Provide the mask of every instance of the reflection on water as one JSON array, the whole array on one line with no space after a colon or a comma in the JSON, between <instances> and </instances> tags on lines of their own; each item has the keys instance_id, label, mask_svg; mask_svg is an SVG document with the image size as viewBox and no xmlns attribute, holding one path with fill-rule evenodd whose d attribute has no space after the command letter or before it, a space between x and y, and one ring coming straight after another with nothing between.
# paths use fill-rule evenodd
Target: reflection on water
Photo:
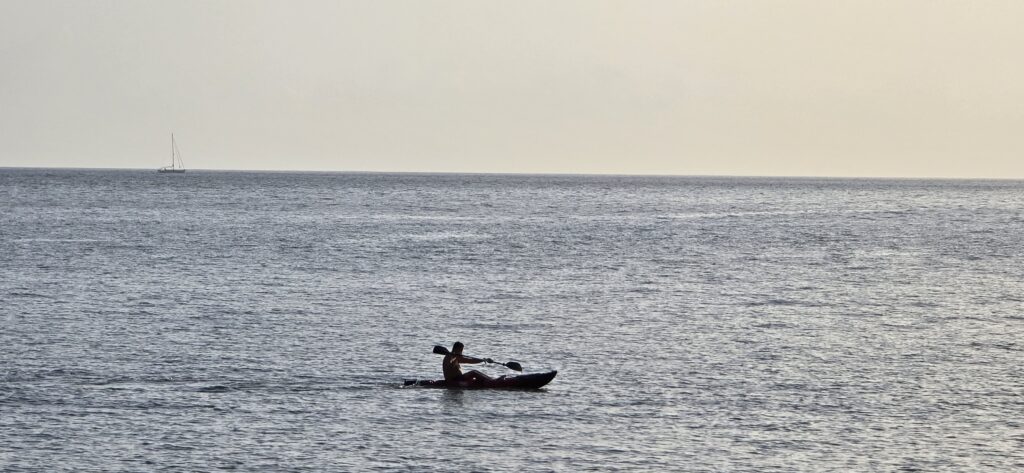
<instances>
[{"instance_id":1,"label":"reflection on water","mask_svg":"<svg viewBox=\"0 0 1024 473\"><path fill-rule=\"evenodd\" d=\"M464 390L458 389L442 389L443 393L441 397L442 405L446 408L457 408L462 409L465 405L465 398L466 394Z\"/></svg>"}]
</instances>

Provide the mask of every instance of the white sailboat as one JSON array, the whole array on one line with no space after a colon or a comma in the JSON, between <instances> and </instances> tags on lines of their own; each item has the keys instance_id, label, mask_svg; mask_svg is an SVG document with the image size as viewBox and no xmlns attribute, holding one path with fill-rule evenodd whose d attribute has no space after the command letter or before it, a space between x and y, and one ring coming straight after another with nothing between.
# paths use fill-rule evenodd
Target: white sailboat
<instances>
[{"instance_id":1,"label":"white sailboat","mask_svg":"<svg viewBox=\"0 0 1024 473\"><path fill-rule=\"evenodd\" d=\"M158 173L184 173L185 169L178 149L175 142L173 132L171 138L171 165L159 168Z\"/></svg>"}]
</instances>

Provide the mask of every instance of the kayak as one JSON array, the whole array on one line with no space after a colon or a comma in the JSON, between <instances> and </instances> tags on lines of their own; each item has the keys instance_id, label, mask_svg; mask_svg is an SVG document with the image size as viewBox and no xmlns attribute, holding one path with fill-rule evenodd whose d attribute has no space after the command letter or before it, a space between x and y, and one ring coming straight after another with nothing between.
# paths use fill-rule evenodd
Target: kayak
<instances>
[{"instance_id":1,"label":"kayak","mask_svg":"<svg viewBox=\"0 0 1024 473\"><path fill-rule=\"evenodd\" d=\"M444 380L405 380L405 386L431 387L438 388L465 389L537 389L549 383L557 375L557 371L549 371L551 372L521 375L507 376L502 376L488 381L472 382L464 382L449 383Z\"/></svg>"},{"instance_id":2,"label":"kayak","mask_svg":"<svg viewBox=\"0 0 1024 473\"><path fill-rule=\"evenodd\" d=\"M449 383L444 380L405 380L405 386L429 387L440 388L463 389L537 389L549 383L557 375L557 371L549 371L551 372L509 376L503 376L487 381L482 381L473 383L462 381L464 382Z\"/></svg>"}]
</instances>

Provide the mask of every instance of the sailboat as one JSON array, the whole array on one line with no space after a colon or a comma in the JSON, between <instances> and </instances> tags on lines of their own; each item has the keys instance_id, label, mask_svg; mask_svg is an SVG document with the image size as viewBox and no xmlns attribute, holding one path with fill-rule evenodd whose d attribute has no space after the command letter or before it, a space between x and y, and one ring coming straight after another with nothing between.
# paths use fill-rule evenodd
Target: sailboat
<instances>
[{"instance_id":1,"label":"sailboat","mask_svg":"<svg viewBox=\"0 0 1024 473\"><path fill-rule=\"evenodd\" d=\"M184 173L185 169L181 157L180 152L177 148L173 133L171 135L171 165L159 168L158 173Z\"/></svg>"}]
</instances>

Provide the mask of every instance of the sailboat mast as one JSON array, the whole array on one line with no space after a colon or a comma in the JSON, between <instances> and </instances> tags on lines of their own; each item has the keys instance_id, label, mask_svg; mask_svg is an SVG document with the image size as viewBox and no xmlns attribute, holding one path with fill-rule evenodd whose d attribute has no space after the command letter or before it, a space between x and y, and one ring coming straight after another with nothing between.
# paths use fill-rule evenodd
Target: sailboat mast
<instances>
[{"instance_id":1,"label":"sailboat mast","mask_svg":"<svg viewBox=\"0 0 1024 473\"><path fill-rule=\"evenodd\" d=\"M175 137L172 131L171 136L171 141L170 145L171 151L171 165L162 167L158 169L158 172L163 173L184 173L185 171L184 164L181 158L179 150L177 148Z\"/></svg>"}]
</instances>

